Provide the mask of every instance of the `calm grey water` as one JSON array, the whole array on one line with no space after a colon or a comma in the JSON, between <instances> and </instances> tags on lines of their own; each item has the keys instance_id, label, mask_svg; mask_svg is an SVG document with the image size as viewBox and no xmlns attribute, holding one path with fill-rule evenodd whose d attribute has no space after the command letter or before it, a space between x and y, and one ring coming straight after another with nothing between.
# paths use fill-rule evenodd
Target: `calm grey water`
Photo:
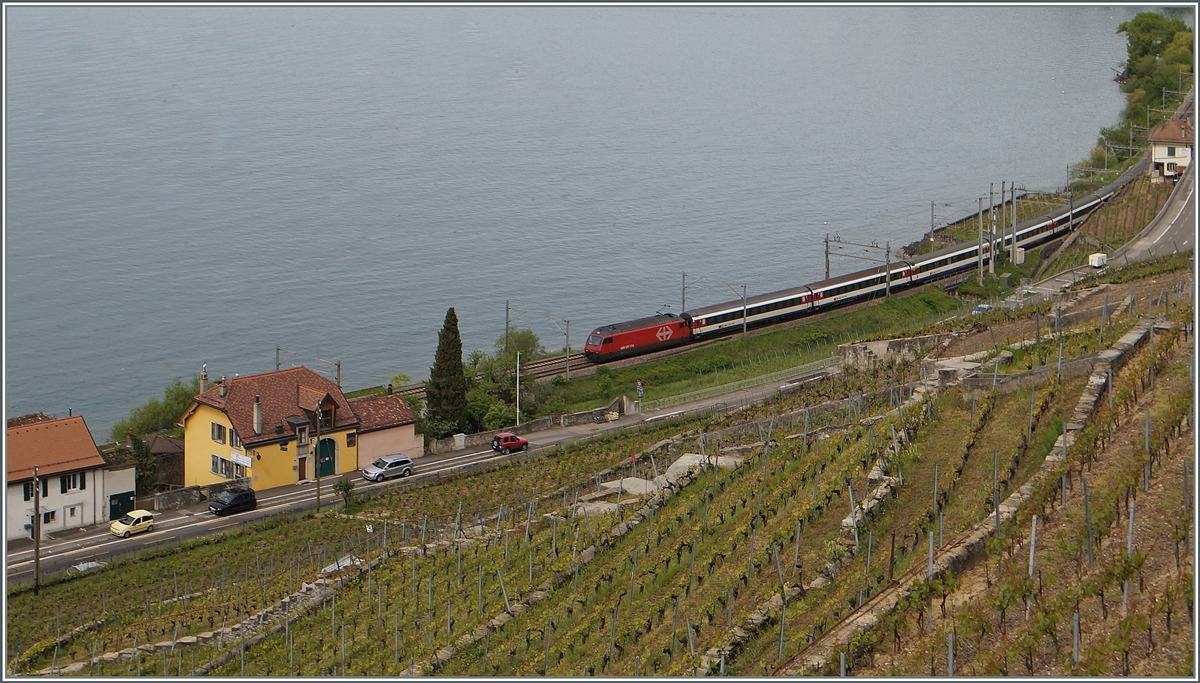
<instances>
[{"instance_id":1,"label":"calm grey water","mask_svg":"<svg viewBox=\"0 0 1200 683\"><path fill-rule=\"evenodd\" d=\"M1114 31L1135 9L1091 7L688 8L286 7L9 7L7 11L6 302L5 412L82 413L100 440L115 421L206 361L213 376L273 371L278 344L286 367L302 363L330 376L340 359L346 389L378 385L397 372L427 378L446 308L456 307L466 350L489 348L503 332L506 299L517 325L534 329L549 348L565 343L551 319L569 319L573 348L596 326L680 306L681 271L689 275L688 306L731 300L742 283L753 294L821 279L826 230L849 240L909 243L929 227L931 200L939 223L970 213L994 181L1015 180L1029 188L1058 188L1124 104L1111 72L1124 59L1124 37ZM867 263L840 258L834 273L860 269Z\"/></svg>"}]
</instances>

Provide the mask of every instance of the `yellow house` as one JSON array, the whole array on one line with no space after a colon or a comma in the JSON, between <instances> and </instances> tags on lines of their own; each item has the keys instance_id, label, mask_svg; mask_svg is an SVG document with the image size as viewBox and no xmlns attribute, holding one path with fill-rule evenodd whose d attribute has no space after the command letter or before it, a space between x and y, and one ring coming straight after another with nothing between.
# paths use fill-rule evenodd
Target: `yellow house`
<instances>
[{"instance_id":1,"label":"yellow house","mask_svg":"<svg viewBox=\"0 0 1200 683\"><path fill-rule=\"evenodd\" d=\"M204 486L246 476L253 489L265 489L317 479L316 452L320 453L320 477L329 477L357 470L358 463L357 435L359 420L336 383L303 366L263 374L222 380L210 388L206 386L206 373L201 374L201 391L177 422L184 430L184 486Z\"/></svg>"}]
</instances>

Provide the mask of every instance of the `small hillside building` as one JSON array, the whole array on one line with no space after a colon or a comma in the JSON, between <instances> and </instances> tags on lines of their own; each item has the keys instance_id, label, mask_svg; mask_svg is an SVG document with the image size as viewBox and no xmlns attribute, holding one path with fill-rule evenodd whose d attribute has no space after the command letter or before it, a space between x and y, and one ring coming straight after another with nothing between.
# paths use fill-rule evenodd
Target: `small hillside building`
<instances>
[{"instance_id":1,"label":"small hillside building","mask_svg":"<svg viewBox=\"0 0 1200 683\"><path fill-rule=\"evenodd\" d=\"M415 417L409 403L398 395L390 393L383 396L355 399L349 402L360 421L358 443L358 469L368 465L380 456L396 454L401 454L416 458L424 454L423 438L415 432Z\"/></svg>"},{"instance_id":2,"label":"small hillside building","mask_svg":"<svg viewBox=\"0 0 1200 683\"><path fill-rule=\"evenodd\" d=\"M1190 118L1186 117L1176 117L1151 131L1148 136L1152 149L1152 162L1150 172L1153 179L1175 178L1182 174L1191 163L1194 140L1194 133Z\"/></svg>"},{"instance_id":3,"label":"small hillside building","mask_svg":"<svg viewBox=\"0 0 1200 683\"><path fill-rule=\"evenodd\" d=\"M6 539L32 538L35 514L41 514L41 530L44 538L53 533L104 522L117 518L134 507L136 471L132 465L110 467L99 452L82 416L55 419L42 416L9 420L5 456L7 477L6 522ZM37 498L38 511L33 510Z\"/></svg>"},{"instance_id":4,"label":"small hillside building","mask_svg":"<svg viewBox=\"0 0 1200 683\"><path fill-rule=\"evenodd\" d=\"M317 452L320 456L320 477L329 477L354 471L358 464L358 418L336 383L305 367L299 367L267 373L223 380L206 389L206 378L202 372L202 389L177 422L184 430L184 486L206 486L246 476L254 489L266 489L317 479Z\"/></svg>"}]
</instances>

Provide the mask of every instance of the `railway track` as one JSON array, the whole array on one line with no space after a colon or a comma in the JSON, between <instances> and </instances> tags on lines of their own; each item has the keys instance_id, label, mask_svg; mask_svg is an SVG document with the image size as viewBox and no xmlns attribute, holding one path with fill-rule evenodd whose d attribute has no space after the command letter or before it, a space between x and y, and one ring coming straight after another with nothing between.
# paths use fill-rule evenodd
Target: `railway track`
<instances>
[{"instance_id":1,"label":"railway track","mask_svg":"<svg viewBox=\"0 0 1200 683\"><path fill-rule=\"evenodd\" d=\"M582 351L570 354L569 360L571 377L581 377L594 374L597 368L602 366L614 369L629 367L681 354L707 345L738 337L737 332L655 352L603 363L596 363L587 359ZM831 314L841 314L883 301L886 297L874 297L839 306L834 309L749 329L748 335L753 335L780 328L797 326L820 320ZM566 376L566 361L562 355L532 361L522 365L522 374L532 374L538 382L545 381L557 375ZM958 276L950 275L925 285L893 291L891 297L906 297L922 291L927 287L944 284ZM414 383L394 389L397 394L425 399L424 383Z\"/></svg>"},{"instance_id":2,"label":"railway track","mask_svg":"<svg viewBox=\"0 0 1200 683\"><path fill-rule=\"evenodd\" d=\"M521 372L523 376L532 376L539 382L553 377L557 375L566 375L568 363L572 375L586 376L594 373L598 364L594 363L586 358L582 352L573 352L569 357L559 356L531 361L522 364ZM397 394L425 399L424 383L414 383L394 389ZM477 379L483 376L476 374Z\"/></svg>"}]
</instances>

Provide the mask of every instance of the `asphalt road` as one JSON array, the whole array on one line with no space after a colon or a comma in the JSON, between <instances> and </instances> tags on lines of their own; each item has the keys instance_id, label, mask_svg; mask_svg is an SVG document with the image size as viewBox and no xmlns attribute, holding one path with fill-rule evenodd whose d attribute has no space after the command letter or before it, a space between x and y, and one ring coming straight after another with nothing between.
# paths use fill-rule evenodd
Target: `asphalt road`
<instances>
[{"instance_id":1,"label":"asphalt road","mask_svg":"<svg viewBox=\"0 0 1200 683\"><path fill-rule=\"evenodd\" d=\"M40 552L40 573L44 579L87 561L106 562L155 548L252 523L275 514L300 512L316 509L316 483L303 483L258 492L258 505L255 510L218 518L208 511L207 503L156 513L154 530L123 539L109 534L107 523L56 533L42 542ZM828 372L822 370L657 411L624 415L615 421L598 424L590 423L551 429L533 434L529 450L533 452L613 431L683 415L720 412L774 395L781 386ZM407 478L375 483L361 479L361 472L348 473L356 486L356 495L368 495L387 489L409 486L442 476L465 465L523 457L521 453L505 456L486 449L475 448L415 459L414 474ZM6 573L10 583L29 583L34 577L33 546L32 540L9 541L6 559ZM338 504L338 496L332 489L337 478L331 477L321 482L321 507L325 509Z\"/></svg>"}]
</instances>

